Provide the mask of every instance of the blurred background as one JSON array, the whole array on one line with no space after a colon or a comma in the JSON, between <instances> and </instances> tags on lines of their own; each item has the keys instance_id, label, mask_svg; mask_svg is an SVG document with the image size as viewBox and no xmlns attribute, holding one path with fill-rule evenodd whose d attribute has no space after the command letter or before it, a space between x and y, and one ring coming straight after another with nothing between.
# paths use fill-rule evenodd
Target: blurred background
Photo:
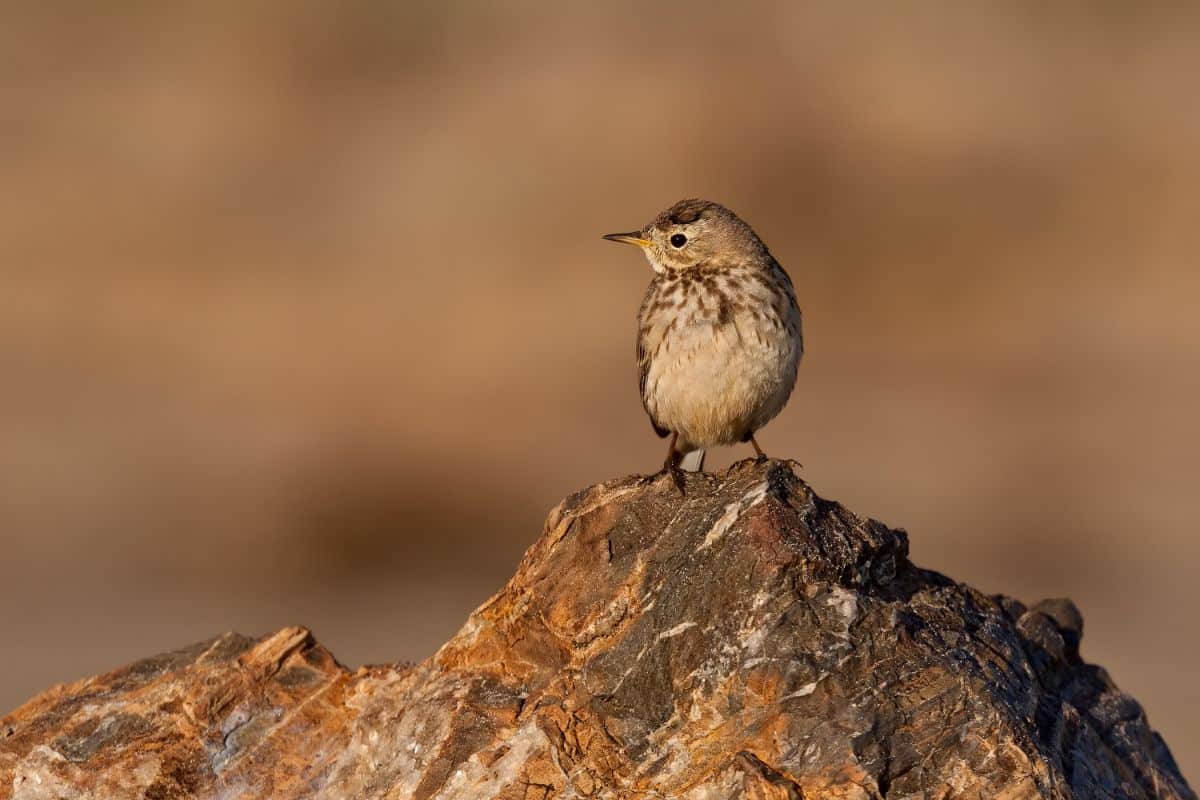
<instances>
[{"instance_id":1,"label":"blurred background","mask_svg":"<svg viewBox=\"0 0 1200 800\"><path fill-rule=\"evenodd\" d=\"M48 686L233 629L254 635L302 622L349 665L426 657L508 576L552 505L569 492L607 478L659 468L663 446L644 417L635 388L634 316L650 274L639 253L601 241L601 233L638 227L682 196L718 198L751 222L793 276L805 315L808 352L791 406L758 437L770 454L798 458L818 492L910 532L915 562L1024 601L1069 594L1086 615L1085 653L1142 702L1192 780L1200 778L1198 447L1200 443L1200 103L1200 8L1167 3L744 3L735 10L694 2L598 4L274 0L152 3L7 3L0 22L0 712ZM712 469L750 454L744 448L714 454Z\"/></svg>"}]
</instances>

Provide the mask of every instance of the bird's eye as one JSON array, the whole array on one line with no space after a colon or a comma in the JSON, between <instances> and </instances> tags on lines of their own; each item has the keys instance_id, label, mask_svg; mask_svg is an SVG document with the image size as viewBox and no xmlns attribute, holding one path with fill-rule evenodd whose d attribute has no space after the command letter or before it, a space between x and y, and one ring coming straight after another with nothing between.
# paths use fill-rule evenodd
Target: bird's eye
<instances>
[{"instance_id":1,"label":"bird's eye","mask_svg":"<svg viewBox=\"0 0 1200 800\"><path fill-rule=\"evenodd\" d=\"M679 232L670 237L670 244L676 248L681 248L687 243L687 237Z\"/></svg>"}]
</instances>

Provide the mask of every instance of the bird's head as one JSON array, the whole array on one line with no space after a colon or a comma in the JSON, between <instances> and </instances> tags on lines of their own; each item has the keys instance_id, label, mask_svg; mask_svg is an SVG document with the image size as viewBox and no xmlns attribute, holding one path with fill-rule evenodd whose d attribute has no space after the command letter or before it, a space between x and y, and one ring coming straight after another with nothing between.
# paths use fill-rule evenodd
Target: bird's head
<instances>
[{"instance_id":1,"label":"bird's head","mask_svg":"<svg viewBox=\"0 0 1200 800\"><path fill-rule=\"evenodd\" d=\"M715 265L733 262L752 262L763 258L767 249L751 228L733 212L718 203L697 199L687 199L677 203L661 213L641 230L628 233L607 234L602 238L641 247L655 273L664 274L686 270L705 263Z\"/></svg>"}]
</instances>

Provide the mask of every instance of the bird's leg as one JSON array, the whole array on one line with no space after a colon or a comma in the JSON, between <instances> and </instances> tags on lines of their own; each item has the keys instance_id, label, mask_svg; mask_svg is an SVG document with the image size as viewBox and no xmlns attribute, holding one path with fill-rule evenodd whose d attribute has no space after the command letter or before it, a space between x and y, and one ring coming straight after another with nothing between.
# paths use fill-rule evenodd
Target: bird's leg
<instances>
[{"instance_id":1,"label":"bird's leg","mask_svg":"<svg viewBox=\"0 0 1200 800\"><path fill-rule=\"evenodd\" d=\"M767 457L754 438L753 434L749 434L748 439L749 443L753 446L758 461L765 461Z\"/></svg>"},{"instance_id":2,"label":"bird's leg","mask_svg":"<svg viewBox=\"0 0 1200 800\"><path fill-rule=\"evenodd\" d=\"M678 437L678 432L671 434L669 443L668 452L664 465L664 471L668 472L671 476L673 481L681 494L684 492L684 481L682 473L679 467L680 454L676 452L676 445Z\"/></svg>"},{"instance_id":3,"label":"bird's leg","mask_svg":"<svg viewBox=\"0 0 1200 800\"><path fill-rule=\"evenodd\" d=\"M677 464L679 457L675 449L678 437L678 433L672 433L668 445L668 451L664 466L665 470L673 469Z\"/></svg>"}]
</instances>

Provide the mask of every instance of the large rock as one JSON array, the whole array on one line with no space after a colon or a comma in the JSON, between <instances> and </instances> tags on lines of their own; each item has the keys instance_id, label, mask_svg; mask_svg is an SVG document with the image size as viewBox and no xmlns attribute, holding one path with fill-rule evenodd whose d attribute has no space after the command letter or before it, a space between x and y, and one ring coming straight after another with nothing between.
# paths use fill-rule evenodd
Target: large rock
<instances>
[{"instance_id":1,"label":"large rock","mask_svg":"<svg viewBox=\"0 0 1200 800\"><path fill-rule=\"evenodd\" d=\"M689 475L684 498L667 479L628 478L582 491L558 506L507 586L479 609L435 656L420 665L344 669L302 628L287 629L257 640L231 634L43 694L0 722L0 796L22 798L130 797L529 798L1195 798L1137 702L1079 656L1082 619L1069 600L1047 601L1029 609L1012 599L988 596L909 563L905 533L859 517L813 493L784 462L740 463L722 475Z\"/></svg>"}]
</instances>

